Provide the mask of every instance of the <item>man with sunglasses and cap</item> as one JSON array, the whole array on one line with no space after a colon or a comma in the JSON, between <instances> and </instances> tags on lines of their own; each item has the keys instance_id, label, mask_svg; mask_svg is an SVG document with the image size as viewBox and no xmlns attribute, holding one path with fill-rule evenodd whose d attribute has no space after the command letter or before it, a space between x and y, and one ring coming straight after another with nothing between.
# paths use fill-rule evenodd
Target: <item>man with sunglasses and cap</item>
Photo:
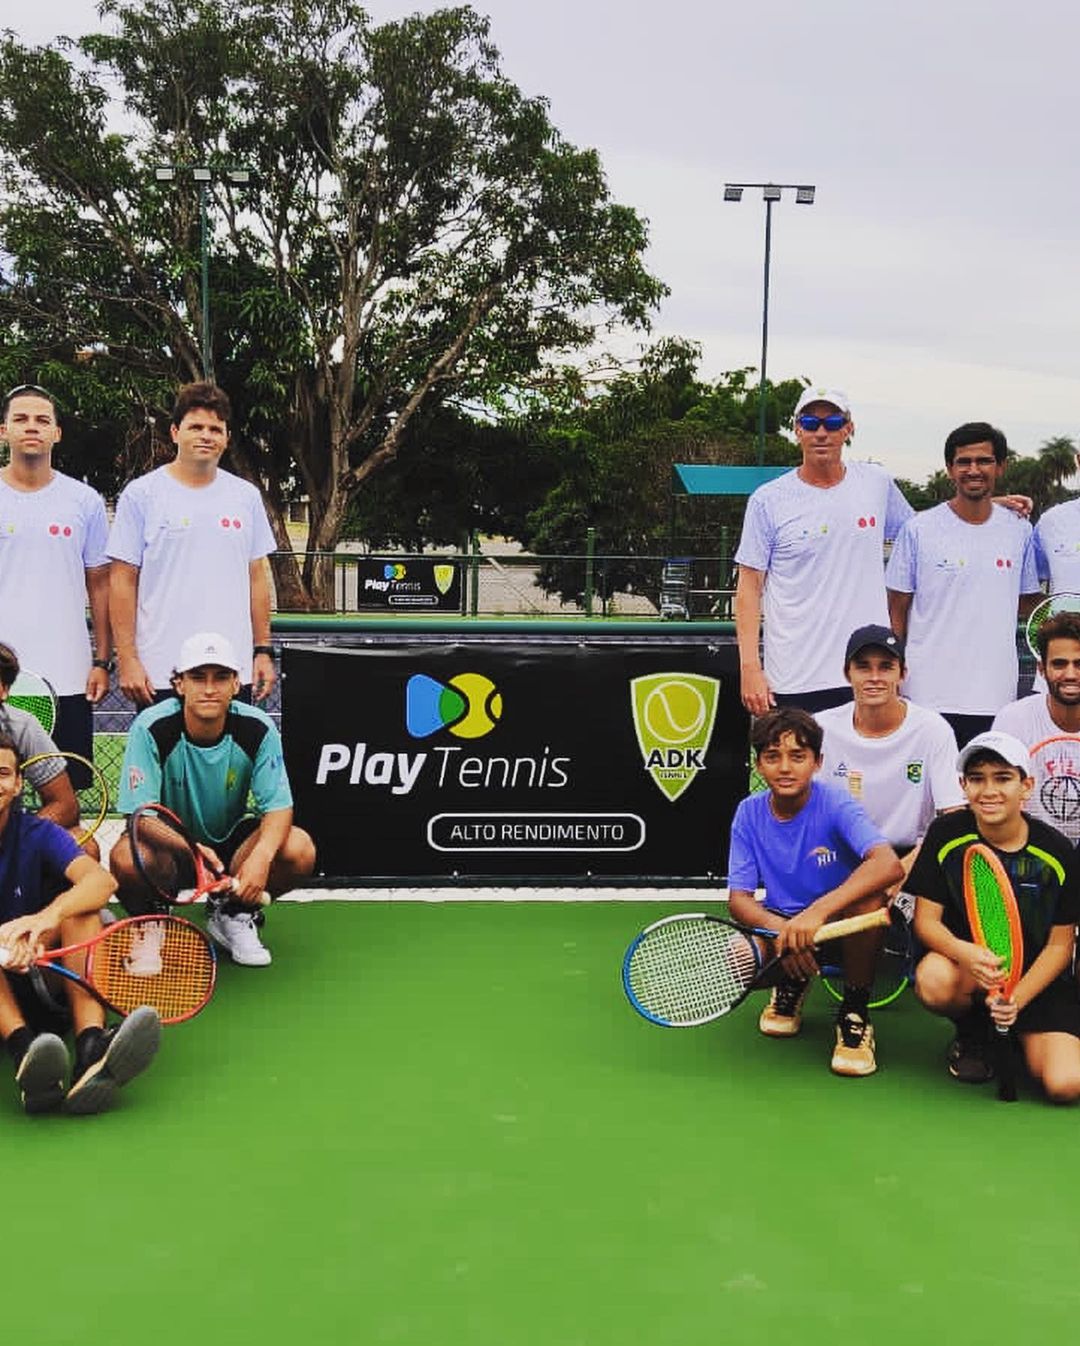
<instances>
[{"instance_id":1,"label":"man with sunglasses and cap","mask_svg":"<svg viewBox=\"0 0 1080 1346\"><path fill-rule=\"evenodd\" d=\"M913 511L885 469L873 463L843 462L843 451L855 432L848 395L835 388L807 387L799 398L794 415L795 435L803 455L800 467L755 489L748 502L736 559L738 570L734 608L741 672L741 698L750 714L762 715L775 705L795 704L813 713L851 700L851 688L840 679L846 635L866 623L889 624L884 581L884 543L893 539ZM758 651L763 624L764 661Z\"/></svg>"},{"instance_id":2,"label":"man with sunglasses and cap","mask_svg":"<svg viewBox=\"0 0 1080 1346\"><path fill-rule=\"evenodd\" d=\"M52 735L61 749L92 758L92 708L108 691L111 662L111 636L108 615L109 559L105 551L108 529L104 501L91 487L52 468L53 448L62 439L55 398L46 390L35 385L21 385L7 393L0 418L0 439L7 440L11 459L0 471L0 602L4 639L18 651L23 666L48 679L58 698L58 719ZM87 629L86 612L89 605L93 641Z\"/></svg>"}]
</instances>

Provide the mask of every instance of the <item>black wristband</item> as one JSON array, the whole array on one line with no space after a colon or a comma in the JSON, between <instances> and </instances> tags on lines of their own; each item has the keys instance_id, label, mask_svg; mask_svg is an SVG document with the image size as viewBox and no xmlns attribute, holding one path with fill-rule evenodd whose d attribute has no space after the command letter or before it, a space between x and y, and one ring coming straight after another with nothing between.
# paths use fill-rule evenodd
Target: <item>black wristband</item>
<instances>
[{"instance_id":1,"label":"black wristband","mask_svg":"<svg viewBox=\"0 0 1080 1346\"><path fill-rule=\"evenodd\" d=\"M262 654L274 658L274 647L268 643L264 645L255 645L253 648L253 654L258 655Z\"/></svg>"},{"instance_id":2,"label":"black wristband","mask_svg":"<svg viewBox=\"0 0 1080 1346\"><path fill-rule=\"evenodd\" d=\"M114 661L110 659L104 659L96 658L92 660L92 667L102 669L110 673L114 670Z\"/></svg>"}]
</instances>

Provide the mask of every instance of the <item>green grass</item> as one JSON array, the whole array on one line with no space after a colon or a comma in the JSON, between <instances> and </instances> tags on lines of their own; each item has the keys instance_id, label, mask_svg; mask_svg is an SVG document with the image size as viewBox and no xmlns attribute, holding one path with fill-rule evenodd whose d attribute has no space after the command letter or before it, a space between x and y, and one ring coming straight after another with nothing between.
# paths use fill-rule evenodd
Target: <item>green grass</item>
<instances>
[{"instance_id":1,"label":"green grass","mask_svg":"<svg viewBox=\"0 0 1080 1346\"><path fill-rule=\"evenodd\" d=\"M718 1342L967 1342L1070 1331L1080 1294L1070 1256L1080 1196L1072 1155L1079 1118L1030 1097L1007 1108L987 1090L955 1086L942 1069L947 1033L907 996L876 1018L881 1071L869 1080L837 1080L828 1072L833 1004L817 989L800 1039L775 1042L756 1033L756 1005L702 1030L660 1030L635 1017L617 984L622 950L635 930L677 903L644 904L298 904L274 909L266 930L276 961L265 971L224 967L216 1000L198 1020L168 1030L155 1067L122 1094L116 1111L98 1118L23 1118L11 1086L3 1097L8 1205L17 1234L8 1240L6 1329L58 1343L261 1343L342 1341L430 1346L714 1346Z\"/></svg>"}]
</instances>

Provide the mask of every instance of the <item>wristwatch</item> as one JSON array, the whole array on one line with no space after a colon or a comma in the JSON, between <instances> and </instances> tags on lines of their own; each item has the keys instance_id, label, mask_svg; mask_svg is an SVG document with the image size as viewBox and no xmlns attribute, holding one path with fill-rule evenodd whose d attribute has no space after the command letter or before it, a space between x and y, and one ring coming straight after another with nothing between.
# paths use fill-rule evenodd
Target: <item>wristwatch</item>
<instances>
[{"instance_id":1,"label":"wristwatch","mask_svg":"<svg viewBox=\"0 0 1080 1346\"><path fill-rule=\"evenodd\" d=\"M102 669L109 673L113 672L115 667L115 662L111 659L94 658L92 661L92 667Z\"/></svg>"},{"instance_id":2,"label":"wristwatch","mask_svg":"<svg viewBox=\"0 0 1080 1346\"><path fill-rule=\"evenodd\" d=\"M260 644L253 647L253 655L266 655L272 658L274 657L274 647L270 644Z\"/></svg>"}]
</instances>

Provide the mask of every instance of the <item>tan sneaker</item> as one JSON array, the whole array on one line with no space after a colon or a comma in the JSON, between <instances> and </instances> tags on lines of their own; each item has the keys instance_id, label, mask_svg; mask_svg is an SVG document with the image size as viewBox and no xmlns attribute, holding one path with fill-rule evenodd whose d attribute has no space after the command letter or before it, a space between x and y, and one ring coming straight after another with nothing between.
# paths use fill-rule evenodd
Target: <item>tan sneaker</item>
<instances>
[{"instance_id":1,"label":"tan sneaker","mask_svg":"<svg viewBox=\"0 0 1080 1346\"><path fill-rule=\"evenodd\" d=\"M759 1030L767 1036L788 1037L799 1033L802 1023L802 1008L810 987L810 980L797 980L786 977L772 989L769 1002L759 1017Z\"/></svg>"},{"instance_id":2,"label":"tan sneaker","mask_svg":"<svg viewBox=\"0 0 1080 1346\"><path fill-rule=\"evenodd\" d=\"M845 1076L868 1076L876 1071L875 1041L873 1025L866 1019L855 1012L847 1012L837 1018L836 1043L831 1062L832 1072Z\"/></svg>"}]
</instances>

